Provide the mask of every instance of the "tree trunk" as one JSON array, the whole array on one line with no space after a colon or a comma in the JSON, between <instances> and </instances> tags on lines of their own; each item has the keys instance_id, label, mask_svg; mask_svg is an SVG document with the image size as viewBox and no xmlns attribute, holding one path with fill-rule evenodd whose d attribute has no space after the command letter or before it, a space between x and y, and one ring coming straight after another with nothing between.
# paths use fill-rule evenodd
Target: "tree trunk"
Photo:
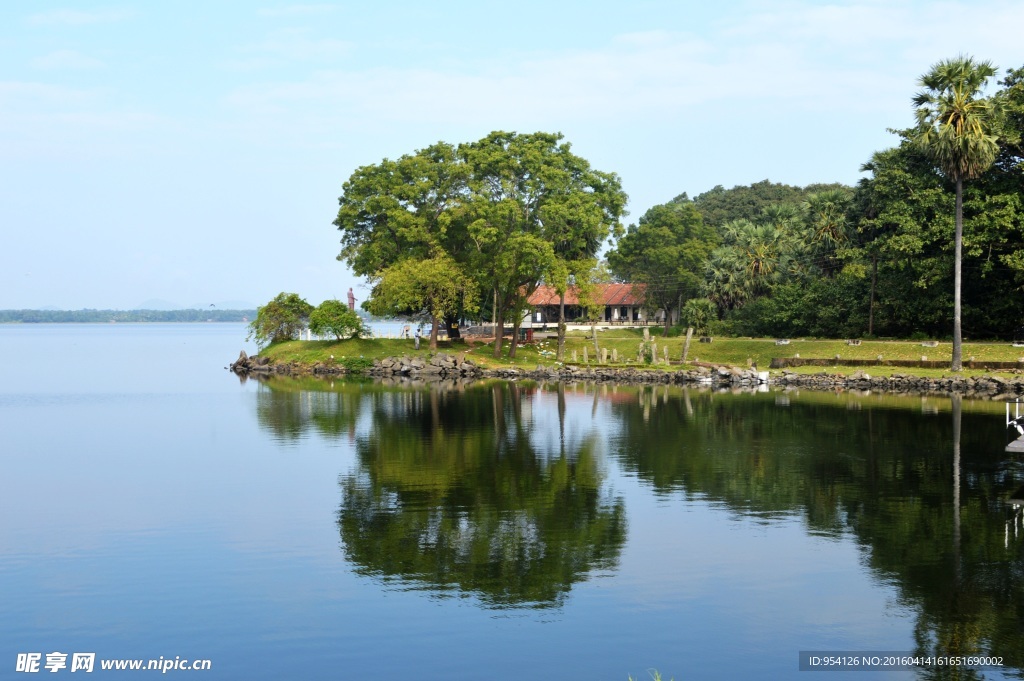
<instances>
[{"instance_id":1,"label":"tree trunk","mask_svg":"<svg viewBox=\"0 0 1024 681\"><path fill-rule=\"evenodd\" d=\"M498 304L497 295L495 298L494 321L494 330L495 336L493 358L500 358L502 349L503 337L504 309Z\"/></svg>"},{"instance_id":2,"label":"tree trunk","mask_svg":"<svg viewBox=\"0 0 1024 681\"><path fill-rule=\"evenodd\" d=\"M954 301L953 324L953 341L951 371L957 372L962 371L962 344L961 321L961 275L963 214L962 216L962 200L963 180L961 176L956 178L956 191L954 259Z\"/></svg>"},{"instance_id":3,"label":"tree trunk","mask_svg":"<svg viewBox=\"0 0 1024 681\"><path fill-rule=\"evenodd\" d=\"M664 326L663 337L668 337L670 328L670 320L671 316L669 308L667 304L664 309L665 316L664 321Z\"/></svg>"},{"instance_id":4,"label":"tree trunk","mask_svg":"<svg viewBox=\"0 0 1024 681\"><path fill-rule=\"evenodd\" d=\"M518 346L519 331L521 326L522 320L517 313L517 315L513 323L513 332L510 344L509 359L514 359L516 355L516 350Z\"/></svg>"},{"instance_id":5,"label":"tree trunk","mask_svg":"<svg viewBox=\"0 0 1024 681\"><path fill-rule=\"evenodd\" d=\"M438 335L440 322L439 318L431 314L431 329L429 343L430 349L437 350Z\"/></svg>"},{"instance_id":6,"label":"tree trunk","mask_svg":"<svg viewBox=\"0 0 1024 681\"><path fill-rule=\"evenodd\" d=\"M872 274L869 304L869 314L868 335L873 337L873 319L875 303L875 296L877 277L877 255L872 255Z\"/></svg>"},{"instance_id":7,"label":"tree trunk","mask_svg":"<svg viewBox=\"0 0 1024 681\"><path fill-rule=\"evenodd\" d=\"M564 361L565 341L566 326L565 319L565 293L560 293L557 349L556 358L559 362Z\"/></svg>"}]
</instances>

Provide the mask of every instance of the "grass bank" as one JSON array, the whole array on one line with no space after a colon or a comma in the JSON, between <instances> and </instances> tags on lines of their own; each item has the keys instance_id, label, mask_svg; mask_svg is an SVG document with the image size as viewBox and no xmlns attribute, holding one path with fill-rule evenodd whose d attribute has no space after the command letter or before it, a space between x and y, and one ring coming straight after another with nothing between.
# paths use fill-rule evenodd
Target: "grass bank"
<instances>
[{"instance_id":1,"label":"grass bank","mask_svg":"<svg viewBox=\"0 0 1024 681\"><path fill-rule=\"evenodd\" d=\"M733 338L714 338L712 343L700 343L694 338L689 351L688 361L745 367L752 364L765 371L774 357L822 358L833 360L829 367L801 367L790 370L799 373L850 373L860 370L879 375L904 374L937 378L951 373L946 369L933 369L879 366L853 367L843 364L843 359L874 360L881 356L885 360L951 360L951 343L943 342L934 347L924 347L920 341L865 340L859 345L849 345L843 340L794 339L787 345L777 345L775 339ZM425 339L417 352L411 339L355 339L343 341L291 341L268 346L260 354L278 362L296 362L303 364L344 365L355 368L389 356L428 356L432 354ZM555 366L556 337L538 334L533 343L520 345L515 360L508 358L509 343L505 343L502 359L492 358L493 346L489 343L458 341L440 341L438 352L461 353L484 368ZM607 349L610 366L645 366L636 359L644 335L640 329L613 329L598 332L598 348ZM973 358L978 362L1016 362L1024 357L1024 348L1016 348L1008 343L968 343L964 344L964 359ZM582 363L585 347L591 364L596 364L593 340L589 333L575 331L568 334L566 340L566 360L571 362L574 350L578 363ZM655 333L651 337L660 358L667 347L670 361L677 367L682 356L683 337L662 338ZM966 376L992 373L1011 375L1012 371L991 372L975 369L962 372ZM619 358L618 364L610 361L614 349Z\"/></svg>"}]
</instances>

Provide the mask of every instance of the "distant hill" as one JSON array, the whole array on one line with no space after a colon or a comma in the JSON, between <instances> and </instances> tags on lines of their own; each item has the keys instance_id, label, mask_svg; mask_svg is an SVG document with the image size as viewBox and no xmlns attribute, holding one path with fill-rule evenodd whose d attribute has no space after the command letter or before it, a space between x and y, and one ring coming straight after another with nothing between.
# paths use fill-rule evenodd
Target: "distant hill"
<instances>
[{"instance_id":1,"label":"distant hill","mask_svg":"<svg viewBox=\"0 0 1024 681\"><path fill-rule=\"evenodd\" d=\"M178 309L168 310L148 309L126 310L101 310L93 309L71 310L35 310L31 309L13 310L0 310L0 323L94 323L129 322L247 322L255 318L256 309L230 309L208 308L206 309Z\"/></svg>"}]
</instances>

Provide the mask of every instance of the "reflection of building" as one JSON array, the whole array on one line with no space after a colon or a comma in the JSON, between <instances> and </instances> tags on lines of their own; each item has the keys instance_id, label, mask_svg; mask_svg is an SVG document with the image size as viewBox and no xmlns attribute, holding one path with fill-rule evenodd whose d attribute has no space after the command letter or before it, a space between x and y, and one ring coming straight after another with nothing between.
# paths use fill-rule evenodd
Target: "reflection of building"
<instances>
[{"instance_id":1,"label":"reflection of building","mask_svg":"<svg viewBox=\"0 0 1024 681\"><path fill-rule=\"evenodd\" d=\"M597 303L603 307L599 320L606 322L627 324L634 323L647 323L648 316L642 308L643 296L645 288L644 284L617 283L596 285L595 292ZM533 310L533 320L538 323L557 323L559 318L559 294L552 286L541 286L529 297L528 302ZM579 302L577 289L571 288L565 293L565 316L567 322L588 320L584 311Z\"/></svg>"}]
</instances>

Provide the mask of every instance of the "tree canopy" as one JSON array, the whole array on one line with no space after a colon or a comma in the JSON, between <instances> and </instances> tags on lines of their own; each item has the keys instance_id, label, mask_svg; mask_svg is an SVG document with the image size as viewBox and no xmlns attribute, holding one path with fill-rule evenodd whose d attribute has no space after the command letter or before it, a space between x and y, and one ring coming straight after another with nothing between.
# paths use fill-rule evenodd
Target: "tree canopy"
<instances>
[{"instance_id":1,"label":"tree canopy","mask_svg":"<svg viewBox=\"0 0 1024 681\"><path fill-rule=\"evenodd\" d=\"M653 207L642 216L637 224L630 225L613 250L608 253L608 264L613 274L625 281L644 284L645 303L650 309L665 309L665 329L667 334L671 321L669 312L681 304L683 300L699 296L703 282L705 264L717 241L714 231L705 225L699 212L692 202L674 202Z\"/></svg>"},{"instance_id":2,"label":"tree canopy","mask_svg":"<svg viewBox=\"0 0 1024 681\"><path fill-rule=\"evenodd\" d=\"M586 160L573 154L561 134L540 132L531 134L495 131L479 141L455 146L442 142L405 156L358 169L344 185L335 225L343 232L340 256L357 274L369 278L375 289L366 308L401 312L399 304L430 307L429 300L446 302L431 308L445 316L475 300L494 301L493 317L499 330L510 314L517 328L529 296L544 278L559 279L572 262L592 257L623 215L626 201L618 176L592 169ZM459 291L439 294L439 280L416 268L445 272ZM494 354L502 352L499 333Z\"/></svg>"},{"instance_id":3,"label":"tree canopy","mask_svg":"<svg viewBox=\"0 0 1024 681\"><path fill-rule=\"evenodd\" d=\"M309 317L314 308L297 294L282 292L264 306L258 308L256 317L249 325L250 333L248 338L255 339L259 346L296 338L309 322Z\"/></svg>"},{"instance_id":4,"label":"tree canopy","mask_svg":"<svg viewBox=\"0 0 1024 681\"><path fill-rule=\"evenodd\" d=\"M364 328L362 320L356 312L352 310L344 303L335 299L330 299L324 301L309 314L309 327L311 332L319 336L326 335L332 335L338 340L357 337L363 332Z\"/></svg>"},{"instance_id":5,"label":"tree canopy","mask_svg":"<svg viewBox=\"0 0 1024 681\"><path fill-rule=\"evenodd\" d=\"M651 209L626 230L620 226L627 199L618 176L593 169L556 133L493 132L479 141L455 145L442 142L404 156L357 169L344 185L335 224L342 233L340 259L369 279L374 291L364 307L389 314L423 313L450 323L476 304L500 327L519 324L534 288L543 282L562 292L583 281L609 235L618 238L605 256L615 278L645 284L650 308L663 309L671 322L689 299L710 299L717 313L706 322L710 331L748 335L857 337L866 335L950 337L959 339L962 331L975 338L1008 338L1022 325L1019 301L1024 278L1024 68L1007 70L996 91L986 96L983 86L997 74L991 64L960 56L937 64L920 79L912 127L897 131L897 146L867 155L857 187L824 182L801 187L767 180L729 189L718 186L691 199L686 193Z\"/></svg>"}]
</instances>

